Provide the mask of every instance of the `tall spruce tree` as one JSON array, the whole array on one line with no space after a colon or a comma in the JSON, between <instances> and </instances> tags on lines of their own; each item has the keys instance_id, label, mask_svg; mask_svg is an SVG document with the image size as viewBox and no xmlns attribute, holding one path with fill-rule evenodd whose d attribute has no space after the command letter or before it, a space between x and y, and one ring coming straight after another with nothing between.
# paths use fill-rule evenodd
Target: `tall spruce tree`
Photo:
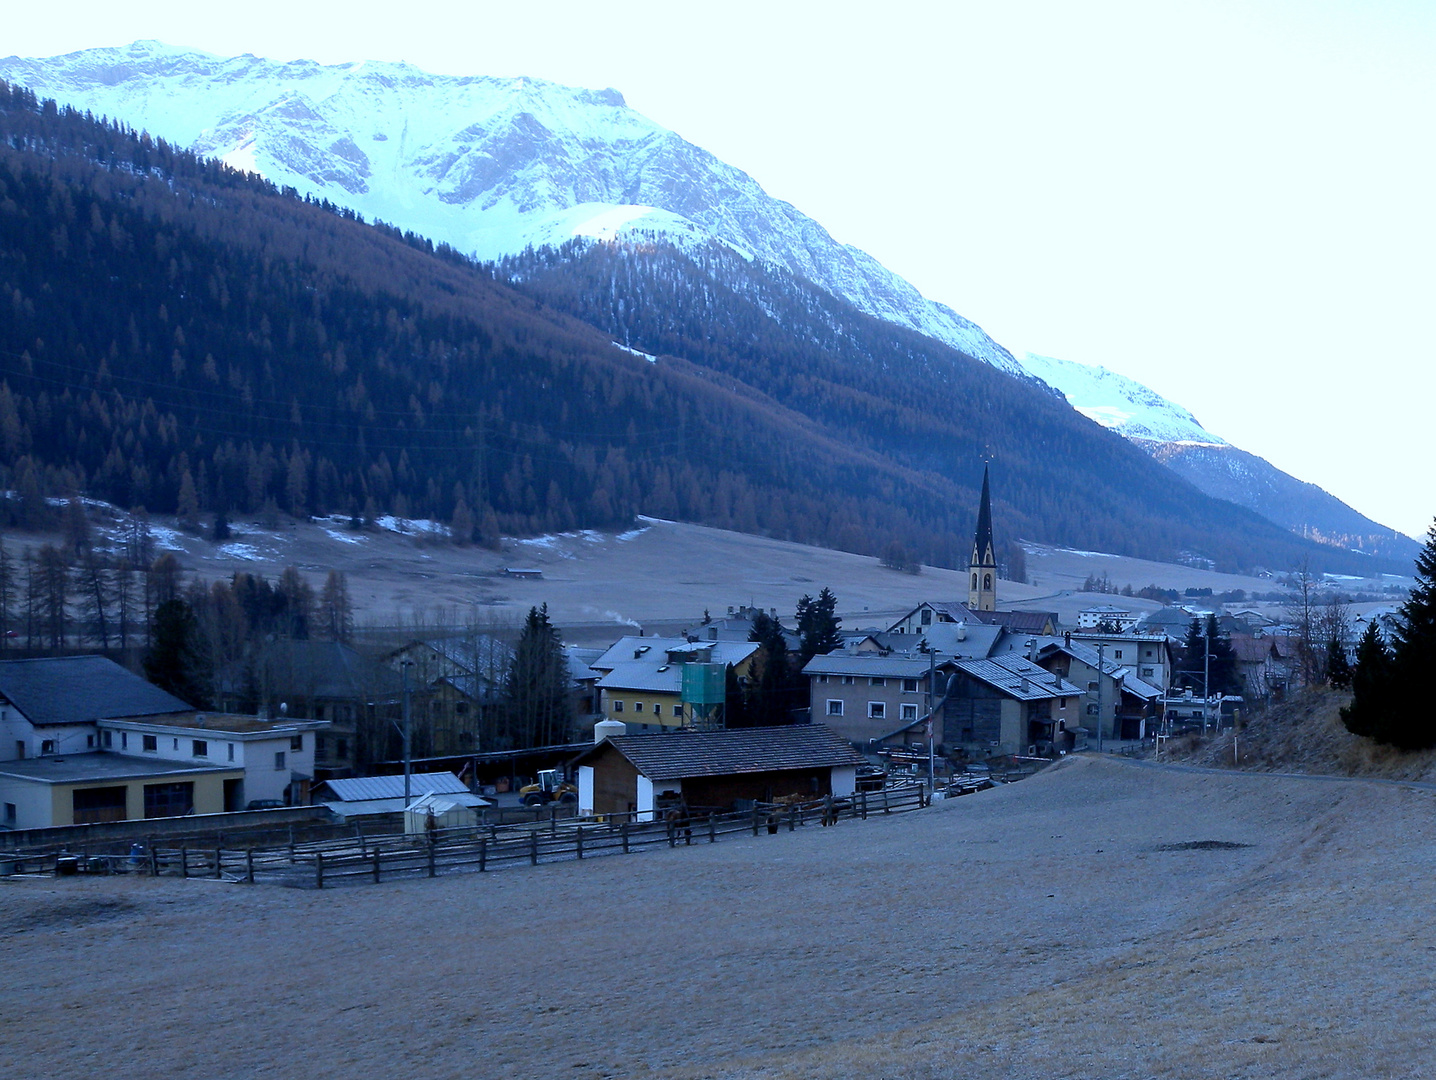
<instances>
[{"instance_id":1,"label":"tall spruce tree","mask_svg":"<svg viewBox=\"0 0 1436 1080\"><path fill-rule=\"evenodd\" d=\"M546 603L539 607L531 607L517 643L505 686L508 738L511 748L555 745L569 740L572 716L569 675L560 632L550 623Z\"/></svg>"},{"instance_id":2,"label":"tall spruce tree","mask_svg":"<svg viewBox=\"0 0 1436 1080\"><path fill-rule=\"evenodd\" d=\"M1393 667L1391 655L1374 619L1369 622L1358 644L1351 680L1353 699L1350 705L1340 709L1341 719L1349 731L1359 736L1370 737L1383 742L1388 741L1392 715Z\"/></svg>"},{"instance_id":3,"label":"tall spruce tree","mask_svg":"<svg viewBox=\"0 0 1436 1080\"><path fill-rule=\"evenodd\" d=\"M802 669L814 655L826 654L841 646L840 619L835 616L836 598L829 588L824 587L816 600L805 594L798 602L796 612L797 629L800 637L800 661L797 668Z\"/></svg>"},{"instance_id":4,"label":"tall spruce tree","mask_svg":"<svg viewBox=\"0 0 1436 1080\"><path fill-rule=\"evenodd\" d=\"M1425 546L1416 559L1416 584L1400 611L1400 624L1396 636L1392 659L1393 721L1390 742L1401 749L1424 749L1436 746L1436 720L1426 700L1425 685L1436 668L1436 523L1432 523Z\"/></svg>"},{"instance_id":5,"label":"tall spruce tree","mask_svg":"<svg viewBox=\"0 0 1436 1080\"><path fill-rule=\"evenodd\" d=\"M760 610L754 618L749 640L760 644L760 651L756 661L757 677L751 685L745 719L757 726L774 726L788 723L793 702L795 681L782 628L776 619ZM738 725L731 716L727 726L733 727Z\"/></svg>"}]
</instances>

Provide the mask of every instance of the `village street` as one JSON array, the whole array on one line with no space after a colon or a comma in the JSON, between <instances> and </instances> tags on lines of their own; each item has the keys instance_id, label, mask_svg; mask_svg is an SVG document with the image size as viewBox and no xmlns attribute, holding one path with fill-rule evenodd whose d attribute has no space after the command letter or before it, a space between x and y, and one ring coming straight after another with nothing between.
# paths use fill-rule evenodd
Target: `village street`
<instances>
[{"instance_id":1,"label":"village street","mask_svg":"<svg viewBox=\"0 0 1436 1080\"><path fill-rule=\"evenodd\" d=\"M1436 858L1436 795L1398 786L1147 768L1078 756L1021 783L885 819L511 872L460 875L322 892L151 878L10 881L0 886L3 1039L0 1075L400 1076L936 1077L957 1075L1135 1077L1428 1076L1436 910L1428 899Z\"/></svg>"}]
</instances>

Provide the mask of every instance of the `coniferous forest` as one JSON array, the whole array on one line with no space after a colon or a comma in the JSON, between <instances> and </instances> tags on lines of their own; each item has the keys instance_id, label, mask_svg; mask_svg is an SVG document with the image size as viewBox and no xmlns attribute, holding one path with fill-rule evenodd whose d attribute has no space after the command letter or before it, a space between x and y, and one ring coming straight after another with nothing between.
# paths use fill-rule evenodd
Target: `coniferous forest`
<instances>
[{"instance_id":1,"label":"coniferous forest","mask_svg":"<svg viewBox=\"0 0 1436 1080\"><path fill-rule=\"evenodd\" d=\"M185 518L276 510L370 518L386 513L452 522L459 542L494 542L499 535L622 525L639 512L876 554L898 545L914 558L953 565L966 559L983 460L992 460L999 518L1008 535L1162 559L1193 551L1228 569L1256 565L1375 570L1377 561L1308 544L1245 510L1203 496L1039 386L1015 379L916 334L866 317L818 290L715 252L708 265L670 250L592 245L532 255L497 268L472 265L456 253L138 134L0 84L0 486L15 492L3 514L19 527L44 525L54 499L76 493ZM614 339L660 357L654 362L613 345Z\"/></svg>"}]
</instances>

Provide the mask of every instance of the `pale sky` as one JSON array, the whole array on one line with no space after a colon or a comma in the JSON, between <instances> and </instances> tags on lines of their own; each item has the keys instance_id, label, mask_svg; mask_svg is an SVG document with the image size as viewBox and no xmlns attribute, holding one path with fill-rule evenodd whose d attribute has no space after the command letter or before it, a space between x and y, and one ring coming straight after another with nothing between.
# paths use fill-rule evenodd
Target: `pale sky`
<instances>
[{"instance_id":1,"label":"pale sky","mask_svg":"<svg viewBox=\"0 0 1436 1080\"><path fill-rule=\"evenodd\" d=\"M40 56L149 38L226 55L248 52L284 60L404 60L436 73L532 76L623 93L631 106L752 175L765 187L986 329L1006 346L1113 368L1190 408L1209 429L1391 526L1421 537L1436 514L1431 417L1436 400L1436 355L1430 323L1436 288L1436 5L1424 0L1275 0L1183 2L787 3L734 0L720 5L632 2L313 3L260 0L241 5L77 0L60 8L12 7L0 24L0 55Z\"/></svg>"}]
</instances>

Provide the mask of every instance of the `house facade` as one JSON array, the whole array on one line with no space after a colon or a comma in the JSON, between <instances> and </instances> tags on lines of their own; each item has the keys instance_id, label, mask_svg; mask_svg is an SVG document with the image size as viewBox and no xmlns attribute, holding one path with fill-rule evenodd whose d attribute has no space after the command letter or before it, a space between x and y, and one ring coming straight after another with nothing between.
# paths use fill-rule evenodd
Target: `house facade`
<instances>
[{"instance_id":1,"label":"house facade","mask_svg":"<svg viewBox=\"0 0 1436 1080\"><path fill-rule=\"evenodd\" d=\"M624 636L590 664L598 676L595 686L597 712L605 719L623 722L632 730L656 732L703 725L706 713L713 705L685 698L684 669L690 665L703 665L714 670L731 670L740 684L749 678L759 646L755 642L705 641L691 642L684 638L639 637ZM721 705L722 691L714 691Z\"/></svg>"},{"instance_id":2,"label":"house facade","mask_svg":"<svg viewBox=\"0 0 1436 1080\"><path fill-rule=\"evenodd\" d=\"M907 743L925 721L932 704L930 677L935 673L939 681L952 671L952 661L937 662L936 658L837 653L814 656L802 671L809 678L812 721L822 723L854 744ZM933 739L941 744L945 739L941 711L933 717Z\"/></svg>"}]
</instances>

